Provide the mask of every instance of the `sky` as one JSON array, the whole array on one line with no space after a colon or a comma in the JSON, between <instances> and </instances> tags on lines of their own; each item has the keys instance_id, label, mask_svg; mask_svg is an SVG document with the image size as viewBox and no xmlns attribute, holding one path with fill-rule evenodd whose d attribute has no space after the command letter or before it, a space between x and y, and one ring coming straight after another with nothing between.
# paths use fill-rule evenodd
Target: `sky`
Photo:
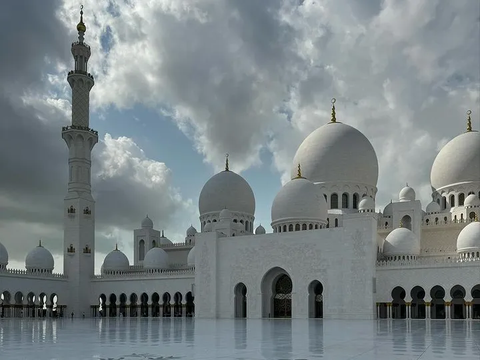
<instances>
[{"instance_id":1,"label":"sky","mask_svg":"<svg viewBox=\"0 0 480 360\"><path fill-rule=\"evenodd\" d=\"M425 207L431 199L429 178L432 162L444 143L466 130L466 111L471 108L474 129L480 129L480 2L473 0L260 0L198 0L104 1L84 0L85 40L93 49L88 68L97 81L91 92L90 126L99 132L99 141L93 152L92 184L96 207L96 270L116 242L132 262L133 231L147 214L172 242L182 241L190 224L198 226L198 198L204 182L223 168L225 154L229 153L230 169L244 176L256 194L256 221L270 229L270 207L276 193L289 178L290 168L296 149L307 135L330 120L330 99L336 97L337 120L356 127L371 140L379 160L379 177L376 204L380 211L408 181ZM71 121L71 92L65 76L73 66L70 43L76 41L80 2L71 0L2 1L0 43L0 240L9 249L9 268L24 268L25 255L41 241L55 257L55 273L63 270L63 201L67 186L67 147L61 137L61 128Z\"/></svg>"}]
</instances>

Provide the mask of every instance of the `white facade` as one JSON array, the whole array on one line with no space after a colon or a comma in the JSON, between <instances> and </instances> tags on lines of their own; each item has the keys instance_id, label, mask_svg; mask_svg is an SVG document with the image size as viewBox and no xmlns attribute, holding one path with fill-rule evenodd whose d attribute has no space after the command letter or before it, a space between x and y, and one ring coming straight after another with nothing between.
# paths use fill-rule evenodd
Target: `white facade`
<instances>
[{"instance_id":1,"label":"white facade","mask_svg":"<svg viewBox=\"0 0 480 360\"><path fill-rule=\"evenodd\" d=\"M2 316L193 316L205 318L323 317L333 319L414 318L480 318L480 137L480 133L471 129L470 113L466 132L454 138L438 154L431 171L432 203L424 204L417 200L415 190L407 185L399 193L399 199L388 204L382 212L375 212L378 174L378 161L372 145L360 131L337 121L334 106L331 121L313 132L299 147L292 165L292 180L281 189L272 204L272 232L268 233L262 225L255 227L255 194L246 180L228 169L228 157L224 170L207 181L199 197L200 232L190 225L183 243L172 243L162 231L157 230L148 215L133 232L134 257L132 265L118 247L106 256L100 274L94 274L95 238L95 202L91 193L91 152L99 136L89 125L89 94L95 79L86 71L91 49L84 41L85 26L82 18L77 27L79 39L71 46L76 68L68 74L67 79L72 89L72 125L62 128L62 134L69 151L67 192L64 202L64 274L55 274L52 254L40 244L26 256L26 270L9 270L7 249L0 243L0 287Z\"/></svg>"}]
</instances>

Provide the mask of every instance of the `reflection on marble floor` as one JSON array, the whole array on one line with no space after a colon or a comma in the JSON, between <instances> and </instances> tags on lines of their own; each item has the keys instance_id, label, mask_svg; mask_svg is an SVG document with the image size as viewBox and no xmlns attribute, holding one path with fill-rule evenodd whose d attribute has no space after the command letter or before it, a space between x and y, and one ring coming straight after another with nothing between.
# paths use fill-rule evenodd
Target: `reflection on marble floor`
<instances>
[{"instance_id":1,"label":"reflection on marble floor","mask_svg":"<svg viewBox=\"0 0 480 360\"><path fill-rule=\"evenodd\" d=\"M38 360L67 359L151 360L170 359L242 359L246 360L265 359L294 359L298 360L323 358L335 360L350 359L422 359L480 359L480 321L404 320L357 321L311 320L196 320L189 318L147 318L143 319L121 318L99 319L37 319L0 319L0 355L1 360L32 359Z\"/></svg>"}]
</instances>

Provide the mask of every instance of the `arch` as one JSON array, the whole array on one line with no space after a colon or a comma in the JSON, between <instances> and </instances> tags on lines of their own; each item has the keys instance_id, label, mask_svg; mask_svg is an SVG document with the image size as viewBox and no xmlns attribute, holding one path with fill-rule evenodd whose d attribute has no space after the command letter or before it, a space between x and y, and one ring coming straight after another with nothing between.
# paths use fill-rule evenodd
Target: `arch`
<instances>
[{"instance_id":1,"label":"arch","mask_svg":"<svg viewBox=\"0 0 480 360\"><path fill-rule=\"evenodd\" d=\"M41 317L46 317L47 315L47 296L46 294L42 292L39 296L38 303L39 303L39 307L38 316Z\"/></svg>"},{"instance_id":2,"label":"arch","mask_svg":"<svg viewBox=\"0 0 480 360\"><path fill-rule=\"evenodd\" d=\"M309 318L323 318L323 285L319 280L313 280L308 287L309 299Z\"/></svg>"},{"instance_id":3,"label":"arch","mask_svg":"<svg viewBox=\"0 0 480 360\"><path fill-rule=\"evenodd\" d=\"M442 210L445 210L447 207L447 200L445 196L442 196L442 203L441 207L442 205Z\"/></svg>"},{"instance_id":4,"label":"arch","mask_svg":"<svg viewBox=\"0 0 480 360\"><path fill-rule=\"evenodd\" d=\"M152 298L152 317L159 317L160 315L160 303L159 305L160 298L159 294L156 292L155 291L152 295L151 300Z\"/></svg>"},{"instance_id":5,"label":"arch","mask_svg":"<svg viewBox=\"0 0 480 360\"><path fill-rule=\"evenodd\" d=\"M471 293L472 299L473 297L472 302L471 307L472 305L471 311L472 319L480 319L480 284L478 284L473 287L472 288Z\"/></svg>"},{"instance_id":6,"label":"arch","mask_svg":"<svg viewBox=\"0 0 480 360\"><path fill-rule=\"evenodd\" d=\"M152 240L152 248L155 248L156 246L156 241L154 240Z\"/></svg>"},{"instance_id":7,"label":"arch","mask_svg":"<svg viewBox=\"0 0 480 360\"><path fill-rule=\"evenodd\" d=\"M458 197L458 204L459 206L463 206L464 204L465 199L465 195L464 193L460 193Z\"/></svg>"},{"instance_id":8,"label":"arch","mask_svg":"<svg viewBox=\"0 0 480 360\"><path fill-rule=\"evenodd\" d=\"M140 299L141 303L140 308L141 306L141 316L144 317L148 317L149 313L148 300L149 299L148 295L144 292L143 294L142 292Z\"/></svg>"},{"instance_id":9,"label":"arch","mask_svg":"<svg viewBox=\"0 0 480 360\"><path fill-rule=\"evenodd\" d=\"M291 317L291 311L292 305L291 301L292 283L291 279L287 271L279 267L275 267L267 271L263 277L261 282L262 300L262 317Z\"/></svg>"},{"instance_id":10,"label":"arch","mask_svg":"<svg viewBox=\"0 0 480 360\"><path fill-rule=\"evenodd\" d=\"M359 198L359 194L358 193L354 193L353 196L353 209L358 209Z\"/></svg>"},{"instance_id":11,"label":"arch","mask_svg":"<svg viewBox=\"0 0 480 360\"><path fill-rule=\"evenodd\" d=\"M466 319L466 307L465 300L466 292L464 287L460 285L454 285L450 291L451 299L452 297L451 306L451 319Z\"/></svg>"},{"instance_id":12,"label":"arch","mask_svg":"<svg viewBox=\"0 0 480 360\"><path fill-rule=\"evenodd\" d=\"M25 315L25 316L30 317L35 317L35 304L36 298L37 298L33 292L29 292L27 295L27 312Z\"/></svg>"},{"instance_id":13,"label":"arch","mask_svg":"<svg viewBox=\"0 0 480 360\"><path fill-rule=\"evenodd\" d=\"M397 285L392 291L391 295L393 300L392 301L392 318L395 319L405 319L406 317L406 304L405 300L406 294L405 290L401 287Z\"/></svg>"},{"instance_id":14,"label":"arch","mask_svg":"<svg viewBox=\"0 0 480 360\"><path fill-rule=\"evenodd\" d=\"M125 317L126 315L126 311L127 295L124 293L122 293L119 298L120 303L119 310L119 314L121 317Z\"/></svg>"},{"instance_id":15,"label":"arch","mask_svg":"<svg viewBox=\"0 0 480 360\"><path fill-rule=\"evenodd\" d=\"M338 228L339 223L338 218L335 218L334 223L336 228L337 226Z\"/></svg>"},{"instance_id":16,"label":"arch","mask_svg":"<svg viewBox=\"0 0 480 360\"><path fill-rule=\"evenodd\" d=\"M434 319L446 319L445 303L444 299L445 295L445 291L443 287L436 285L431 289L430 293L431 299L432 297L431 304L431 318Z\"/></svg>"},{"instance_id":17,"label":"arch","mask_svg":"<svg viewBox=\"0 0 480 360\"><path fill-rule=\"evenodd\" d=\"M107 309L107 305L106 303L107 299L105 294L101 294L99 297L98 302L99 300L99 305L98 310L99 308L99 313L100 317L105 317L106 315Z\"/></svg>"},{"instance_id":18,"label":"arch","mask_svg":"<svg viewBox=\"0 0 480 360\"><path fill-rule=\"evenodd\" d=\"M112 293L109 298L109 317L116 317L117 315L117 309L116 302L117 298L115 294Z\"/></svg>"},{"instance_id":19,"label":"arch","mask_svg":"<svg viewBox=\"0 0 480 360\"><path fill-rule=\"evenodd\" d=\"M473 211L469 213L469 218L471 221L475 220L475 215L476 217L475 211L474 213Z\"/></svg>"},{"instance_id":20,"label":"arch","mask_svg":"<svg viewBox=\"0 0 480 360\"><path fill-rule=\"evenodd\" d=\"M335 194L331 194L330 203L330 208L333 209L338 209L338 194L334 193Z\"/></svg>"},{"instance_id":21,"label":"arch","mask_svg":"<svg viewBox=\"0 0 480 360\"><path fill-rule=\"evenodd\" d=\"M455 197L452 193L452 195L450 195L449 199L450 207L455 207Z\"/></svg>"},{"instance_id":22,"label":"arch","mask_svg":"<svg viewBox=\"0 0 480 360\"><path fill-rule=\"evenodd\" d=\"M415 286L411 291L411 296L412 300L411 305L411 318L414 319L425 319L426 317L426 306L424 298L425 298L425 291L422 287L418 286Z\"/></svg>"},{"instance_id":23,"label":"arch","mask_svg":"<svg viewBox=\"0 0 480 360\"><path fill-rule=\"evenodd\" d=\"M145 256L145 242L142 238L139 242L139 252L138 257L139 261L143 261Z\"/></svg>"},{"instance_id":24,"label":"arch","mask_svg":"<svg viewBox=\"0 0 480 360\"><path fill-rule=\"evenodd\" d=\"M295 224L295 231L300 231L300 224L296 223L298 224Z\"/></svg>"},{"instance_id":25,"label":"arch","mask_svg":"<svg viewBox=\"0 0 480 360\"><path fill-rule=\"evenodd\" d=\"M410 230L412 230L412 220L410 216L408 215L404 215L401 220L402 226Z\"/></svg>"},{"instance_id":26,"label":"arch","mask_svg":"<svg viewBox=\"0 0 480 360\"><path fill-rule=\"evenodd\" d=\"M182 295L180 292L176 292L174 295L174 317L182 317Z\"/></svg>"},{"instance_id":27,"label":"arch","mask_svg":"<svg viewBox=\"0 0 480 360\"><path fill-rule=\"evenodd\" d=\"M294 224L290 224L288 230L289 232L293 232L293 228L294 230L293 225Z\"/></svg>"},{"instance_id":28,"label":"arch","mask_svg":"<svg viewBox=\"0 0 480 360\"><path fill-rule=\"evenodd\" d=\"M302 230L307 230L307 224L302 224Z\"/></svg>"},{"instance_id":29,"label":"arch","mask_svg":"<svg viewBox=\"0 0 480 360\"><path fill-rule=\"evenodd\" d=\"M310 229L308 230L313 230L313 224L310 223L308 227Z\"/></svg>"},{"instance_id":30,"label":"arch","mask_svg":"<svg viewBox=\"0 0 480 360\"><path fill-rule=\"evenodd\" d=\"M186 316L189 317L193 317L194 315L195 310L194 301L194 297L191 291L187 292L185 296L186 302Z\"/></svg>"},{"instance_id":31,"label":"arch","mask_svg":"<svg viewBox=\"0 0 480 360\"><path fill-rule=\"evenodd\" d=\"M247 316L247 289L245 284L241 282L235 286L234 291L234 314L235 318L246 318Z\"/></svg>"},{"instance_id":32,"label":"arch","mask_svg":"<svg viewBox=\"0 0 480 360\"><path fill-rule=\"evenodd\" d=\"M287 225L283 225L283 232L287 232Z\"/></svg>"},{"instance_id":33,"label":"arch","mask_svg":"<svg viewBox=\"0 0 480 360\"><path fill-rule=\"evenodd\" d=\"M171 307L170 300L171 302L171 297L170 293L166 292L165 292L162 297L163 302L162 304L163 316L166 317L171 317Z\"/></svg>"},{"instance_id":34,"label":"arch","mask_svg":"<svg viewBox=\"0 0 480 360\"><path fill-rule=\"evenodd\" d=\"M249 231L249 222L247 219L245 222L245 231Z\"/></svg>"},{"instance_id":35,"label":"arch","mask_svg":"<svg viewBox=\"0 0 480 360\"><path fill-rule=\"evenodd\" d=\"M132 293L130 296L130 317L137 317L138 315L138 306L137 308L138 297L136 293Z\"/></svg>"}]
</instances>

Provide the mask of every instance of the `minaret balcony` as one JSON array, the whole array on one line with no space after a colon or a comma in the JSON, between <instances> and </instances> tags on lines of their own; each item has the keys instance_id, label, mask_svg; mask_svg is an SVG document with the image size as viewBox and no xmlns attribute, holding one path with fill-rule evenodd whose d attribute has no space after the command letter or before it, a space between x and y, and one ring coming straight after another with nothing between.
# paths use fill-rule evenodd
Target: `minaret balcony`
<instances>
[{"instance_id":1,"label":"minaret balcony","mask_svg":"<svg viewBox=\"0 0 480 360\"><path fill-rule=\"evenodd\" d=\"M88 77L92 80L94 80L94 76L87 72L82 70L72 70L68 72L68 76L76 74L79 74L84 75Z\"/></svg>"},{"instance_id":2,"label":"minaret balcony","mask_svg":"<svg viewBox=\"0 0 480 360\"><path fill-rule=\"evenodd\" d=\"M85 126L74 125L70 125L68 126L62 127L62 131L75 130L80 130L87 131L93 134L94 135L98 136L98 131L97 131Z\"/></svg>"},{"instance_id":3,"label":"minaret balcony","mask_svg":"<svg viewBox=\"0 0 480 360\"><path fill-rule=\"evenodd\" d=\"M90 46L85 42L75 41L77 42L72 42L72 47L75 46L81 45L84 46L90 50Z\"/></svg>"}]
</instances>

